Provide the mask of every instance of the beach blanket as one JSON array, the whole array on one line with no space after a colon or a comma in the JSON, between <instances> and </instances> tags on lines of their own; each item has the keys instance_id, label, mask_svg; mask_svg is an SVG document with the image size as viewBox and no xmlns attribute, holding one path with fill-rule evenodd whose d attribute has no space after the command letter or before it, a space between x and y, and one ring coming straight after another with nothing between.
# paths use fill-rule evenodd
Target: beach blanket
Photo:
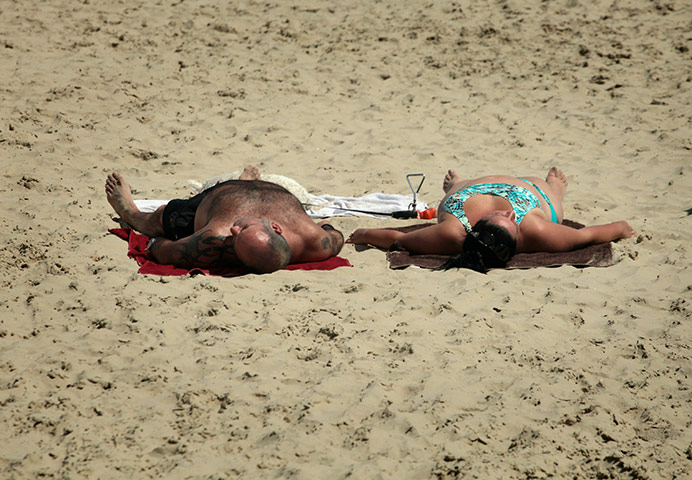
<instances>
[{"instance_id":1,"label":"beach blanket","mask_svg":"<svg viewBox=\"0 0 692 480\"><path fill-rule=\"evenodd\" d=\"M108 231L113 234L128 242L128 256L134 259L140 267L138 273L165 276L194 275L198 274L228 277L241 276L252 272L243 267L228 267L210 270L199 268L188 269L176 267L172 265L163 265L155 262L146 250L146 246L149 240L148 236L137 233L128 228L115 228ZM338 267L347 266L352 266L347 259L336 256L320 262L312 262L288 265L285 270L331 270Z\"/></svg>"},{"instance_id":2,"label":"beach blanket","mask_svg":"<svg viewBox=\"0 0 692 480\"><path fill-rule=\"evenodd\" d=\"M529 253L520 253L513 256L508 263L505 269L524 269L540 267L553 267L567 265L578 267L605 267L614 264L613 257L612 244L608 242L568 252L550 253L545 252ZM400 269L412 266L434 269L443 265L451 257L447 255L412 255L405 251L389 251L386 256L391 269ZM403 227L393 229L405 232L423 227L427 224L422 224ZM582 224L564 219L563 224L575 228L583 228Z\"/></svg>"}]
</instances>

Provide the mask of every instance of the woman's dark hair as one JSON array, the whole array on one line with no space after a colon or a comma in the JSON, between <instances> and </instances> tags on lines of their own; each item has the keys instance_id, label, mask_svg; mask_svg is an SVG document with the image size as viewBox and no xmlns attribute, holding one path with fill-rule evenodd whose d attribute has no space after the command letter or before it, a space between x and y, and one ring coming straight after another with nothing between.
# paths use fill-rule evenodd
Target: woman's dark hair
<instances>
[{"instance_id":1,"label":"woman's dark hair","mask_svg":"<svg viewBox=\"0 0 692 480\"><path fill-rule=\"evenodd\" d=\"M468 268L485 274L492 268L504 268L508 261L516 252L516 241L505 229L483 219L477 222L472 231L468 233L462 247L462 253L454 256L439 268L445 270L453 268Z\"/></svg>"}]
</instances>

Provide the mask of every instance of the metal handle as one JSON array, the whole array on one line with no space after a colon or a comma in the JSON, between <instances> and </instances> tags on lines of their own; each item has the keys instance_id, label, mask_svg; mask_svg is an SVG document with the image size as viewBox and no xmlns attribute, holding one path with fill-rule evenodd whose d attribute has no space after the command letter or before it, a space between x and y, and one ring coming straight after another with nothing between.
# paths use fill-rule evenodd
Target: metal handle
<instances>
[{"instance_id":1,"label":"metal handle","mask_svg":"<svg viewBox=\"0 0 692 480\"><path fill-rule=\"evenodd\" d=\"M422 186L425 179L425 174L421 173L415 173L411 174L407 174L406 179L413 194L413 200L409 207L411 210L415 210L416 204L416 196ZM412 186L410 178L413 177L422 177L416 189Z\"/></svg>"}]
</instances>

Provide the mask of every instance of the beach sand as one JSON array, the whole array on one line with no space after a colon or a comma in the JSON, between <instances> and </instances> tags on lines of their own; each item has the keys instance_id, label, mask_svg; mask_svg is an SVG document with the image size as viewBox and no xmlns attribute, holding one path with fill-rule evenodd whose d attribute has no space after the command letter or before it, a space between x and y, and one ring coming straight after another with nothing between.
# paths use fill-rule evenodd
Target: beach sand
<instances>
[{"instance_id":1,"label":"beach sand","mask_svg":"<svg viewBox=\"0 0 692 480\"><path fill-rule=\"evenodd\" d=\"M692 471L692 269L692 7L688 1L632 1L334 2L66 1L0 1L0 188L2 239L0 250L0 478L45 478L356 478L549 478L682 479ZM607 268L545 268L477 273L466 271L390 270L383 251L346 245L341 254L354 265L330 271L289 271L235 278L146 276L126 254L126 243L106 231L118 225L102 189L107 173L118 169L132 185L137 200L187 197L190 183L241 169L246 164L295 179L313 195L409 194L406 173L427 174L419 197L434 207L442 197L442 178L449 167L468 177L492 174L543 175L555 164L569 176L564 216L588 225L626 219L639 235L614 245L617 263ZM357 227L402 226L403 220L339 216L332 222L347 235Z\"/></svg>"}]
</instances>

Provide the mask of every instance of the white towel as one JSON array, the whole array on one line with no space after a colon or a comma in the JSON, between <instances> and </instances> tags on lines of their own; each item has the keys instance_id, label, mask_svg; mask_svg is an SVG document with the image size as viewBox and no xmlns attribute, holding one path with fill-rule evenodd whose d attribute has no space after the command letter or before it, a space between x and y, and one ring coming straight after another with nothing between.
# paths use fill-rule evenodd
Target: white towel
<instances>
[{"instance_id":1,"label":"white towel","mask_svg":"<svg viewBox=\"0 0 692 480\"><path fill-rule=\"evenodd\" d=\"M315 218L321 218L341 216L358 216L385 217L392 212L412 209L413 195L408 195L373 193L358 197L348 197L328 195L317 196L310 193L293 179L279 175L270 175L262 175L263 179L282 185L297 197L310 217ZM189 180L190 185L195 193L202 191L222 181L238 177L241 172L233 172L229 174L209 179L204 182ZM142 212L153 212L168 200L135 200L135 204ZM428 208L426 203L417 198L415 210L424 210ZM370 213L359 212L351 210L362 210Z\"/></svg>"},{"instance_id":2,"label":"white towel","mask_svg":"<svg viewBox=\"0 0 692 480\"><path fill-rule=\"evenodd\" d=\"M372 193L359 197L343 197L330 195L312 196L306 207L306 212L310 217L317 218L344 216L359 216L384 217L393 212L404 210L411 210L413 195L406 195L378 193ZM416 199L416 210L424 210L428 208L426 203ZM381 214L359 212L350 210L360 210L370 212L381 212Z\"/></svg>"},{"instance_id":3,"label":"white towel","mask_svg":"<svg viewBox=\"0 0 692 480\"><path fill-rule=\"evenodd\" d=\"M312 218L322 218L342 216L366 216L378 218L387 217L391 212L411 209L412 196L408 196L393 194L373 193L360 197L343 197L328 195L315 196L310 194L308 204L304 206L308 215ZM141 212L152 212L161 206L166 204L169 200L134 200L135 205ZM416 210L423 210L428 208L426 203L417 199ZM366 213L347 210L340 210L339 208L362 210L370 212L382 212L382 214Z\"/></svg>"},{"instance_id":4,"label":"white towel","mask_svg":"<svg viewBox=\"0 0 692 480\"><path fill-rule=\"evenodd\" d=\"M152 212L161 206L166 204L169 200L133 200L138 209L143 212Z\"/></svg>"}]
</instances>

